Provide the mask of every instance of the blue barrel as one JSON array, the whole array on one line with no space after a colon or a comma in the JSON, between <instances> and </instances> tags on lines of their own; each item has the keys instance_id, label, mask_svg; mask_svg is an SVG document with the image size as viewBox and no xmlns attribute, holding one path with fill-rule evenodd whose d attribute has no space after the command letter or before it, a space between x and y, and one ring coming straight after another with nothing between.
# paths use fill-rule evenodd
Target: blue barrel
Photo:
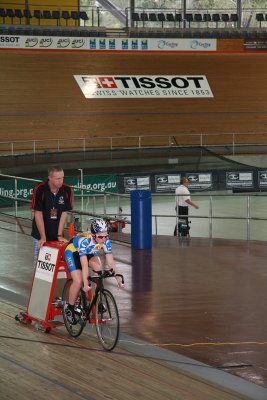
<instances>
[{"instance_id":1,"label":"blue barrel","mask_svg":"<svg viewBox=\"0 0 267 400\"><path fill-rule=\"evenodd\" d=\"M152 246L152 213L151 190L132 190L131 193L131 241L133 249L150 249Z\"/></svg>"}]
</instances>

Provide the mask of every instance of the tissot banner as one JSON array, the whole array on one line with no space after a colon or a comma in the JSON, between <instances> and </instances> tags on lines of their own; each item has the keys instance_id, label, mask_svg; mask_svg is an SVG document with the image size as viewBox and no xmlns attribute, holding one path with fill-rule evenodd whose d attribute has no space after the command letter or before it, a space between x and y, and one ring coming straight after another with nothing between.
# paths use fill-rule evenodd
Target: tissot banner
<instances>
[{"instance_id":1,"label":"tissot banner","mask_svg":"<svg viewBox=\"0 0 267 400\"><path fill-rule=\"evenodd\" d=\"M208 98L213 97L213 95L206 76L202 75L181 75L173 76L169 75L165 76L143 75L134 76L128 75L73 75L83 94L87 98L99 99L118 98Z\"/></svg>"}]
</instances>

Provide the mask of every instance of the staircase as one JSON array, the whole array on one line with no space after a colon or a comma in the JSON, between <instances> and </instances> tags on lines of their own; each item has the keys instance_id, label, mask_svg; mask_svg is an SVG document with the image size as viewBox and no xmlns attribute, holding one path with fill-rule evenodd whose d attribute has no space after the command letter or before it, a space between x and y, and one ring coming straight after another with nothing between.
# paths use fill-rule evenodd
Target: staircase
<instances>
[{"instance_id":1,"label":"staircase","mask_svg":"<svg viewBox=\"0 0 267 400\"><path fill-rule=\"evenodd\" d=\"M128 35L125 29L106 28L106 36L108 37L117 38L121 37L122 38L127 38L128 36Z\"/></svg>"}]
</instances>

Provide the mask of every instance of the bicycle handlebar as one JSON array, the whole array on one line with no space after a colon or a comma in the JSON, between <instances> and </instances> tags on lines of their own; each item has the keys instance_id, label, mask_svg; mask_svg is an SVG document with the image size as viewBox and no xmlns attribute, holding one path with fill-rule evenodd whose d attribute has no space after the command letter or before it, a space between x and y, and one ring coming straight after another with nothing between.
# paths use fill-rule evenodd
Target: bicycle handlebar
<instances>
[{"instance_id":1,"label":"bicycle handlebar","mask_svg":"<svg viewBox=\"0 0 267 400\"><path fill-rule=\"evenodd\" d=\"M94 273L97 273L98 276L90 276L89 275L88 280L94 282L94 280L99 279L103 279L111 277L115 277L117 276L121 277L122 281L123 284L124 282L124 278L122 274L115 274L113 269L106 269L108 270L101 271L97 271L93 270Z\"/></svg>"}]
</instances>

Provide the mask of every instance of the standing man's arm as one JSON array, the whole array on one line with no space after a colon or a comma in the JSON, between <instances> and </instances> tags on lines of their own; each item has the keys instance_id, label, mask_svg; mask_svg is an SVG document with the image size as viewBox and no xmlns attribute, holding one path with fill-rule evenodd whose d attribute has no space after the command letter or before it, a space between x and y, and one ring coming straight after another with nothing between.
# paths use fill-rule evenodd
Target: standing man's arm
<instances>
[{"instance_id":1,"label":"standing man's arm","mask_svg":"<svg viewBox=\"0 0 267 400\"><path fill-rule=\"evenodd\" d=\"M58 240L61 241L68 242L68 240L64 238L64 228L67 218L67 212L65 211L63 212L62 212L59 223L58 232Z\"/></svg>"},{"instance_id":2,"label":"standing man's arm","mask_svg":"<svg viewBox=\"0 0 267 400\"><path fill-rule=\"evenodd\" d=\"M199 206L192 202L191 199L188 199L184 201L186 202L186 203L190 205L196 209L199 209Z\"/></svg>"},{"instance_id":3,"label":"standing man's arm","mask_svg":"<svg viewBox=\"0 0 267 400\"><path fill-rule=\"evenodd\" d=\"M34 210L34 216L37 227L40 235L40 239L38 241L38 248L40 249L46 241L46 236L43 217L43 212L41 211Z\"/></svg>"}]
</instances>

